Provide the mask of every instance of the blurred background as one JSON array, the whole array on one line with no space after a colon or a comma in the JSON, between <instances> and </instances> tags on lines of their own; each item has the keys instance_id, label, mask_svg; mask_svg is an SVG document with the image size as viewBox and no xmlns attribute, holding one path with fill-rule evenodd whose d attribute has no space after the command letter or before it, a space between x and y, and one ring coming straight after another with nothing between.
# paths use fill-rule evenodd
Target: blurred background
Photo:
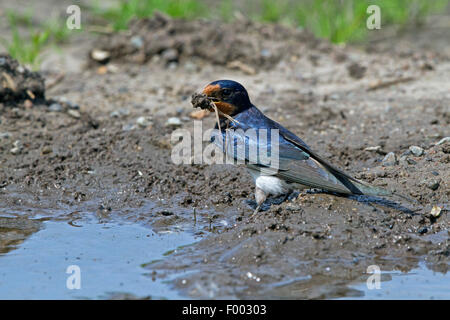
<instances>
[{"instance_id":1,"label":"blurred background","mask_svg":"<svg viewBox=\"0 0 450 320\"><path fill-rule=\"evenodd\" d=\"M51 46L55 49L68 42L70 37L80 33L104 33L124 31L128 29L129 23L133 18L151 17L156 10L175 18L192 19L209 19L230 22L245 17L253 21L268 23L277 23L296 28L307 29L317 37L327 39L336 44L357 43L367 43L383 40L400 34L414 36L420 30L426 29L433 33L432 37L423 34L421 43L439 42L439 36L444 37L449 27L449 0L382 0L378 1L362 0L357 1L347 0L282 0L278 1L264 0L239 1L227 0L120 0L68 1L48 0L44 1L0 0L0 17L2 30L7 30L0 36L2 48L22 62L39 68L42 51ZM68 14L60 9L76 3L81 9L82 29L78 32L70 31L65 24ZM378 5L381 10L382 32L372 33L366 28L367 7L372 4Z\"/></svg>"}]
</instances>

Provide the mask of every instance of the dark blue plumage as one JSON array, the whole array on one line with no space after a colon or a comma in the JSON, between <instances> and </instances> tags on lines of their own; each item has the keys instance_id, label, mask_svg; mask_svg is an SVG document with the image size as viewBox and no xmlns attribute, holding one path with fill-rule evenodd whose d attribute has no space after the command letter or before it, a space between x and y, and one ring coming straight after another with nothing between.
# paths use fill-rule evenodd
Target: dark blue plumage
<instances>
[{"instance_id":1,"label":"dark blue plumage","mask_svg":"<svg viewBox=\"0 0 450 320\"><path fill-rule=\"evenodd\" d=\"M241 84L231 80L218 80L209 84L203 91L216 105L221 112L231 116L233 120L222 117L221 124L221 132L214 132L212 139L224 152L229 151L227 155L246 164L255 181L256 187L255 193L258 206L255 214L268 195L288 194L292 189L317 188L343 194L386 196L393 195L390 191L380 188L371 186L355 179L339 169L333 166L319 156L301 139L278 123L268 118L256 107L251 103L246 90ZM252 148L266 148L270 150L274 149L270 138L274 133L278 135L277 143L279 152L277 166L275 167L262 162L259 157L250 157ZM262 139L264 132L258 134L258 129L265 129L268 133L268 139ZM256 130L257 134L246 134L250 128Z\"/></svg>"}]
</instances>

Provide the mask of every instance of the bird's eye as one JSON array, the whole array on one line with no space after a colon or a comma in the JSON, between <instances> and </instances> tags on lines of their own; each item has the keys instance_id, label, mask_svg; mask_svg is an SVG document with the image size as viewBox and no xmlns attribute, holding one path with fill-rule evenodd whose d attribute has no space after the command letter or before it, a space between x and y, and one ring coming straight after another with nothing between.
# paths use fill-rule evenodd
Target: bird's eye
<instances>
[{"instance_id":1,"label":"bird's eye","mask_svg":"<svg viewBox=\"0 0 450 320\"><path fill-rule=\"evenodd\" d=\"M231 91L227 89L223 89L222 91L222 95L225 96L225 97L230 95L231 93Z\"/></svg>"}]
</instances>

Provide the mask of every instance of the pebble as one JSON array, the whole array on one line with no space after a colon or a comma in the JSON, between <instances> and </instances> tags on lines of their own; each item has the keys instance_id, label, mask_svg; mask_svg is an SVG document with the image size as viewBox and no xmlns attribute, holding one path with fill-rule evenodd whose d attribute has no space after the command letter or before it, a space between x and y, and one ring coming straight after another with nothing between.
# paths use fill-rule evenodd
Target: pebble
<instances>
[{"instance_id":1,"label":"pebble","mask_svg":"<svg viewBox=\"0 0 450 320\"><path fill-rule=\"evenodd\" d=\"M442 138L438 143L437 141L436 145L440 145L446 143L446 142L450 142L450 137L444 137L446 138Z\"/></svg>"},{"instance_id":2,"label":"pebble","mask_svg":"<svg viewBox=\"0 0 450 320\"><path fill-rule=\"evenodd\" d=\"M423 155L424 151L424 149L420 147L416 146L410 146L409 149L413 155L418 156L419 156Z\"/></svg>"},{"instance_id":3,"label":"pebble","mask_svg":"<svg viewBox=\"0 0 450 320\"><path fill-rule=\"evenodd\" d=\"M432 208L432 209L430 213L432 216L436 218L439 217L440 214L442 209L440 206L434 205Z\"/></svg>"},{"instance_id":4,"label":"pebble","mask_svg":"<svg viewBox=\"0 0 450 320\"><path fill-rule=\"evenodd\" d=\"M266 49L262 49L260 52L261 56L265 58L268 58L272 56L272 52L270 50Z\"/></svg>"},{"instance_id":5,"label":"pebble","mask_svg":"<svg viewBox=\"0 0 450 320\"><path fill-rule=\"evenodd\" d=\"M424 234L428 232L428 228L427 227L423 227L419 229L418 232L420 234Z\"/></svg>"},{"instance_id":6,"label":"pebble","mask_svg":"<svg viewBox=\"0 0 450 320\"><path fill-rule=\"evenodd\" d=\"M170 62L167 66L168 69L170 70L174 70L178 67L178 63L176 62Z\"/></svg>"},{"instance_id":7,"label":"pebble","mask_svg":"<svg viewBox=\"0 0 450 320\"><path fill-rule=\"evenodd\" d=\"M22 144L20 140L16 140L13 144L13 148L9 151L14 155L16 155L20 154L23 149L23 148Z\"/></svg>"},{"instance_id":8,"label":"pebble","mask_svg":"<svg viewBox=\"0 0 450 320\"><path fill-rule=\"evenodd\" d=\"M110 53L107 51L99 49L93 49L91 53L91 57L92 59L101 63L103 63L107 61L110 57Z\"/></svg>"},{"instance_id":9,"label":"pebble","mask_svg":"<svg viewBox=\"0 0 450 320\"><path fill-rule=\"evenodd\" d=\"M179 55L177 50L173 49L167 49L162 52L161 57L166 63L174 62L178 62L178 59Z\"/></svg>"},{"instance_id":10,"label":"pebble","mask_svg":"<svg viewBox=\"0 0 450 320\"><path fill-rule=\"evenodd\" d=\"M123 116L127 116L131 113L130 112L128 109L124 108L121 108L119 109L110 113L110 117L114 118L118 118Z\"/></svg>"},{"instance_id":11,"label":"pebble","mask_svg":"<svg viewBox=\"0 0 450 320\"><path fill-rule=\"evenodd\" d=\"M20 154L21 150L21 148L15 147L10 150L11 154L16 155Z\"/></svg>"},{"instance_id":12,"label":"pebble","mask_svg":"<svg viewBox=\"0 0 450 320\"><path fill-rule=\"evenodd\" d=\"M9 139L11 137L11 133L7 132L0 132L0 140L3 139Z\"/></svg>"},{"instance_id":13,"label":"pebble","mask_svg":"<svg viewBox=\"0 0 450 320\"><path fill-rule=\"evenodd\" d=\"M190 117L195 119L200 120L209 115L211 113L207 110L202 109L200 110L196 110L192 111L189 115Z\"/></svg>"},{"instance_id":14,"label":"pebble","mask_svg":"<svg viewBox=\"0 0 450 320\"><path fill-rule=\"evenodd\" d=\"M181 118L176 117L172 117L167 120L165 125L167 126L174 127L180 127L182 124L181 120L179 119Z\"/></svg>"},{"instance_id":15,"label":"pebble","mask_svg":"<svg viewBox=\"0 0 450 320\"><path fill-rule=\"evenodd\" d=\"M74 118L79 119L81 117L80 113L76 110L71 109L67 111L68 115L69 115Z\"/></svg>"},{"instance_id":16,"label":"pebble","mask_svg":"<svg viewBox=\"0 0 450 320\"><path fill-rule=\"evenodd\" d=\"M371 146L373 147L368 147L363 150L365 151L379 151L381 150L381 146Z\"/></svg>"},{"instance_id":17,"label":"pebble","mask_svg":"<svg viewBox=\"0 0 450 320\"><path fill-rule=\"evenodd\" d=\"M68 100L67 105L69 109L78 110L80 109L79 105L70 101L69 102Z\"/></svg>"},{"instance_id":18,"label":"pebble","mask_svg":"<svg viewBox=\"0 0 450 320\"><path fill-rule=\"evenodd\" d=\"M392 166L397 164L397 160L396 156L394 152L389 152L384 158L382 161L382 165L385 166Z\"/></svg>"},{"instance_id":19,"label":"pebble","mask_svg":"<svg viewBox=\"0 0 450 320\"><path fill-rule=\"evenodd\" d=\"M24 105L26 109L29 109L33 107L33 104L31 100L27 99L24 101Z\"/></svg>"},{"instance_id":20,"label":"pebble","mask_svg":"<svg viewBox=\"0 0 450 320\"><path fill-rule=\"evenodd\" d=\"M135 129L135 124L131 123L129 124L127 124L123 125L122 130L125 131L130 131Z\"/></svg>"},{"instance_id":21,"label":"pebble","mask_svg":"<svg viewBox=\"0 0 450 320\"><path fill-rule=\"evenodd\" d=\"M133 36L130 40L132 46L138 49L142 48L144 43L142 37L138 36Z\"/></svg>"},{"instance_id":22,"label":"pebble","mask_svg":"<svg viewBox=\"0 0 450 320\"><path fill-rule=\"evenodd\" d=\"M54 103L49 106L49 111L54 112L60 112L64 109L63 108L60 103Z\"/></svg>"},{"instance_id":23,"label":"pebble","mask_svg":"<svg viewBox=\"0 0 450 320\"><path fill-rule=\"evenodd\" d=\"M147 127L152 124L152 120L153 121L151 117L142 116L138 118L137 117L136 123L140 126L144 128Z\"/></svg>"},{"instance_id":24,"label":"pebble","mask_svg":"<svg viewBox=\"0 0 450 320\"><path fill-rule=\"evenodd\" d=\"M41 152L43 155L52 153L53 151L52 147L50 146L44 146L41 151Z\"/></svg>"},{"instance_id":25,"label":"pebble","mask_svg":"<svg viewBox=\"0 0 450 320\"><path fill-rule=\"evenodd\" d=\"M426 184L429 189L433 190L433 191L438 189L440 184L440 181L436 179L434 179L429 181L428 180L427 184Z\"/></svg>"}]
</instances>

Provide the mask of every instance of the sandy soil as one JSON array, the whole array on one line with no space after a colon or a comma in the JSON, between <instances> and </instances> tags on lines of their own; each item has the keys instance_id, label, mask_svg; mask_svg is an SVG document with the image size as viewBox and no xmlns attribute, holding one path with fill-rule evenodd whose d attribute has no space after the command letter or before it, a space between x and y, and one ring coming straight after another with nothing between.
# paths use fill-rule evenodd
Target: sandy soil
<instances>
[{"instance_id":1,"label":"sandy soil","mask_svg":"<svg viewBox=\"0 0 450 320\"><path fill-rule=\"evenodd\" d=\"M46 80L46 101L40 102L23 95L0 103L0 206L29 216L48 208L55 210L54 220L76 220L78 210L89 211L105 220L119 217L160 230L188 230L204 238L199 243L179 250L165 259L146 266L158 277L179 274L172 286L186 296L200 298L322 298L359 295L347 287L350 282L367 279L367 266L377 264L383 270L412 270L423 260L431 270L446 273L449 267L449 220L450 142L436 143L450 134L450 60L445 51L397 46L364 51L359 48L334 46L303 32L278 26L263 26L250 23L225 25L215 22L181 22L159 17L136 23L130 32L87 40L77 38L63 50L63 56L49 54L43 64L42 74ZM300 195L280 204L274 203L249 222L254 185L244 168L225 165L174 165L171 160L171 133L180 126L167 125L167 118L178 117L182 128L192 130L190 96L208 82L222 78L236 79L246 87L254 104L302 138L320 154L355 176L376 185L394 189L417 200L417 204L366 198L346 198L315 191ZM19 243L39 227L20 221L0 238L0 251L12 243ZM87 58L93 49L106 50L110 56L107 62L99 63ZM203 118L203 128L213 127L214 117ZM437 218L429 213L435 205L443 209ZM390 152L395 153L395 161L388 163L382 159ZM410 146L422 147L423 154L412 154ZM146 211L134 210L150 202L155 204ZM206 40L201 41L200 30L208 30ZM11 221L6 219L0 226L7 229Z\"/></svg>"}]
</instances>

